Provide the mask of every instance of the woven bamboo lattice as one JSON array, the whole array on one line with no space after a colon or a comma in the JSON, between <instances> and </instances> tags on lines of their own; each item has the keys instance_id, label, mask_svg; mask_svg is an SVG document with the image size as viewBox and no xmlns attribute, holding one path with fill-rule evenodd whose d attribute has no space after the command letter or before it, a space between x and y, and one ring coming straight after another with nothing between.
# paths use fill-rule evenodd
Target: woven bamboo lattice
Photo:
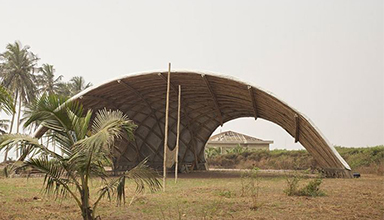
<instances>
[{"instance_id":1,"label":"woven bamboo lattice","mask_svg":"<svg viewBox=\"0 0 384 220\"><path fill-rule=\"evenodd\" d=\"M177 103L178 85L182 85L180 137L179 164L184 165L190 165L196 169L205 169L204 146L216 128L226 122L241 117L248 117L261 118L272 122L280 126L288 132L294 139L302 144L329 176L342 177L351 177L349 166L312 123L303 115L270 93L251 85L225 76L203 72L179 71L171 71L171 80L168 145L171 150L175 147L176 139L177 113ZM80 101L86 109L98 110L104 108L121 110L125 113L138 125L133 142L129 142L125 139L120 140L116 145L116 149L114 153L117 157L118 169L123 170L129 169L148 156L151 167L162 168L163 161L164 127L167 72L162 72L151 72L129 75L110 81L99 86L90 88L71 98ZM45 131L40 128L35 135L40 137Z\"/></svg>"}]
</instances>

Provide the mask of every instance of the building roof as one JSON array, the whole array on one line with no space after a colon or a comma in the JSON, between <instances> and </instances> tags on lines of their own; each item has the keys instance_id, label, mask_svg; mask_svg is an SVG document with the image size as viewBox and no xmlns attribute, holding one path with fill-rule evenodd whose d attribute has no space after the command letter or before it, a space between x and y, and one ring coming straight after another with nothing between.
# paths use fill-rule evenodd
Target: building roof
<instances>
[{"instance_id":1,"label":"building roof","mask_svg":"<svg viewBox=\"0 0 384 220\"><path fill-rule=\"evenodd\" d=\"M221 125L231 120L243 117L251 117L263 119L275 123L284 129L294 138L295 142L300 142L316 160L320 167L331 172L350 176L350 168L347 163L308 118L269 92L258 87L229 77L208 72L176 70L170 73L169 133L167 144L172 150L176 142L178 98L178 87L181 86L181 111L180 134L180 162L188 163L193 162L197 164L205 162L204 153L205 144L213 132ZM123 137L115 143L117 163L122 166L134 165L148 157L149 162L161 164L163 160L164 132L168 71L152 71L144 73L131 74L114 79L97 86L91 87L71 98L81 103L85 109L91 109L95 111L105 108L110 109L118 109L128 115L138 126L135 132L135 142ZM43 135L47 128L41 127L35 133L36 138Z\"/></svg>"},{"instance_id":2,"label":"building roof","mask_svg":"<svg viewBox=\"0 0 384 220\"><path fill-rule=\"evenodd\" d=\"M226 131L212 136L211 136L208 141L207 144L218 143L246 143L265 144L271 144L274 142L269 140L264 140L257 138L253 137L243 134L232 131Z\"/></svg>"}]
</instances>

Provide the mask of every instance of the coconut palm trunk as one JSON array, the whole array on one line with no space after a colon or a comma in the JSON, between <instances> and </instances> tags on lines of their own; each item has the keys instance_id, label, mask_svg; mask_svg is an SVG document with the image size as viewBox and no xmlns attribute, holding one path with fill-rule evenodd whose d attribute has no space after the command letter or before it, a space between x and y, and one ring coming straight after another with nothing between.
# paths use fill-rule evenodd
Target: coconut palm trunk
<instances>
[{"instance_id":1,"label":"coconut palm trunk","mask_svg":"<svg viewBox=\"0 0 384 220\"><path fill-rule=\"evenodd\" d=\"M82 203L82 207L81 207L83 219L86 220L93 220L93 212L90 206L89 201L89 189L87 185L84 185L84 190L82 190L82 196L81 194Z\"/></svg>"}]
</instances>

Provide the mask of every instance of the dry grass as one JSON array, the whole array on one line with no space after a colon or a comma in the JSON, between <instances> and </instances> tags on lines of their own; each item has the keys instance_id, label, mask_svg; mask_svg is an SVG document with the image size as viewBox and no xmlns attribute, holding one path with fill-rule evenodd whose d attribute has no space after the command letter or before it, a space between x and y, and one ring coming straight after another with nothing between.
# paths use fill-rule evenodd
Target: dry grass
<instances>
[{"instance_id":1,"label":"dry grass","mask_svg":"<svg viewBox=\"0 0 384 220\"><path fill-rule=\"evenodd\" d=\"M246 196L241 196L241 181L239 173L204 172L206 173L194 173L181 175L180 181L176 185L170 178L167 187L167 192L150 193L138 196L134 199L130 207L128 204L131 198L127 198L127 204L121 207L117 207L115 202L103 201L98 211L102 219L383 219L384 207L383 183L384 176L364 175L358 179L324 179L322 188L328 196L314 198L310 197L298 197L285 195L283 191L286 186L285 178L281 176L259 177L259 208L255 210L251 209L252 200ZM0 219L81 219L80 214L72 200L66 199L59 201L54 201L41 194L42 178L19 178L7 179L1 178L0 183ZM93 189L97 188L99 182L93 181ZM129 191L127 195L132 196L134 191ZM308 180L303 180L304 185Z\"/></svg>"}]
</instances>

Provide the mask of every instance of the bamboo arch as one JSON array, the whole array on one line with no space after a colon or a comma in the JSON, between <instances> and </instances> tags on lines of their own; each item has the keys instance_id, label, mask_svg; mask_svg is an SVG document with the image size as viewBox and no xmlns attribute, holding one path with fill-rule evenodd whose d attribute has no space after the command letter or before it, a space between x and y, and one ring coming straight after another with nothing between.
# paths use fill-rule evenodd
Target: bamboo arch
<instances>
[{"instance_id":1,"label":"bamboo arch","mask_svg":"<svg viewBox=\"0 0 384 220\"><path fill-rule=\"evenodd\" d=\"M351 177L350 167L346 162L307 117L266 91L246 83L224 76L207 72L187 71L171 71L171 82L168 147L174 148L176 142L177 102L177 86L181 85L183 89L181 112L179 164L192 165L196 169L204 169L205 165L204 151L205 143L217 127L231 120L242 117L248 117L261 118L272 122L282 127L294 138L295 142L300 142L315 159L324 170L328 176L341 177ZM73 97L72 100L79 100L85 108L97 110L106 107L112 109L119 109L127 114L138 126L135 135L135 142L129 142L125 139L120 140L114 153L117 157L117 169L126 170L134 166L145 157L149 157L150 166L157 168L162 167L163 157L165 101L167 81L167 71L155 71L128 75L107 82L99 86L90 88ZM35 135L40 137L44 131L40 128Z\"/></svg>"}]
</instances>

